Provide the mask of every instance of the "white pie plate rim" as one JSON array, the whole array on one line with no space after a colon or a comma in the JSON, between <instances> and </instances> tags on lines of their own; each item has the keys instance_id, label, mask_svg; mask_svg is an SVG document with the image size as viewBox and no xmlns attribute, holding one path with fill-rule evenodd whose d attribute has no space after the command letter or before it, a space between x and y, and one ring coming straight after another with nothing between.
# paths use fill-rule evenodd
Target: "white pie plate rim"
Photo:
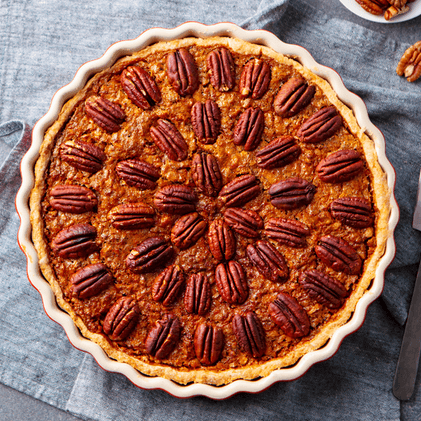
<instances>
[{"instance_id":1,"label":"white pie plate rim","mask_svg":"<svg viewBox=\"0 0 421 421\"><path fill-rule=\"evenodd\" d=\"M294 57L306 67L329 82L341 100L353 110L359 124L374 142L380 164L386 173L389 190L393 192L395 184L395 172L385 154L385 140L378 128L373 125L368 116L366 107L361 98L346 89L340 77L333 69L317 64L308 51L299 46L284 43L273 34L264 30L245 30L232 23L220 23L212 25L206 25L196 22L188 22L172 29L152 28L144 32L136 39L117 42L109 47L102 57L86 63L80 67L72 81L57 91L52 100L49 110L35 125L32 132L32 145L23 158L21 164L22 184L16 196L16 208L21 221L18 233L18 242L27 259L27 274L30 282L40 293L46 314L54 321L61 325L73 346L92 355L103 370L124 374L134 385L144 389L162 389L176 397L185 398L201 395L217 400L227 398L239 392L257 393L266 389L276 382L293 380L302 376L314 364L332 357L337 351L344 338L359 329L363 323L368 306L381 294L384 284L384 273L396 253L393 233L399 218L399 211L393 193L391 197L391 211L389 223L390 236L387 241L386 250L378 265L375 278L370 288L358 302L355 312L347 323L336 330L332 337L324 347L306 354L294 366L276 370L266 377L254 381L238 380L223 386L215 386L203 384L180 385L172 381L158 377L150 377L143 375L128 364L118 362L109 358L99 345L83 337L69 315L58 307L52 289L41 273L36 252L31 237L29 198L31 190L34 185L34 166L37 159L45 131L56 119L64 103L82 88L90 76L110 66L119 58L162 40L172 40L187 37L233 36L246 41L265 45L285 55Z\"/></svg>"}]
</instances>

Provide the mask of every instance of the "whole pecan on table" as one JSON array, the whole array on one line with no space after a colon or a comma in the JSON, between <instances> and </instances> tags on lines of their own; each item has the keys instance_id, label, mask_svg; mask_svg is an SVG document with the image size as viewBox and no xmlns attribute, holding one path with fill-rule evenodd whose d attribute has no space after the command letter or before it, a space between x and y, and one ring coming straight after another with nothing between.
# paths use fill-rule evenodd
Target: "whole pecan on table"
<instances>
[{"instance_id":1,"label":"whole pecan on table","mask_svg":"<svg viewBox=\"0 0 421 421\"><path fill-rule=\"evenodd\" d=\"M421 41L418 41L407 49L400 60L397 67L396 71L398 75L406 77L408 82L413 82L417 80L421 75Z\"/></svg>"},{"instance_id":2,"label":"whole pecan on table","mask_svg":"<svg viewBox=\"0 0 421 421\"><path fill-rule=\"evenodd\" d=\"M260 99L268 90L271 78L271 70L269 65L264 61L259 59L255 59L247 62L244 66L240 77L239 88L240 95L243 97L250 97L253 99Z\"/></svg>"},{"instance_id":3,"label":"whole pecan on table","mask_svg":"<svg viewBox=\"0 0 421 421\"><path fill-rule=\"evenodd\" d=\"M162 320L158 320L153 328L149 332L145 344L146 352L158 359L165 359L175 348L180 338L181 332L181 325L178 317L168 313Z\"/></svg>"},{"instance_id":4,"label":"whole pecan on table","mask_svg":"<svg viewBox=\"0 0 421 421\"><path fill-rule=\"evenodd\" d=\"M265 332L262 324L260 320L254 312L250 311L244 316L237 314L234 317L232 323L234 333L237 341L242 351L255 358L263 356L266 350L266 345Z\"/></svg>"},{"instance_id":5,"label":"whole pecan on table","mask_svg":"<svg viewBox=\"0 0 421 421\"><path fill-rule=\"evenodd\" d=\"M72 141L67 141L62 144L60 148L60 155L61 159L77 169L91 173L95 173L101 170L103 163L106 159L106 155L104 153L98 146L77 140Z\"/></svg>"},{"instance_id":6,"label":"whole pecan on table","mask_svg":"<svg viewBox=\"0 0 421 421\"><path fill-rule=\"evenodd\" d=\"M116 206L110 210L107 216L113 227L122 230L132 230L148 228L152 227L155 223L154 216L155 218L155 210L150 206L141 202L137 203L126 203Z\"/></svg>"},{"instance_id":7,"label":"whole pecan on table","mask_svg":"<svg viewBox=\"0 0 421 421\"><path fill-rule=\"evenodd\" d=\"M107 313L103 323L103 330L106 335L108 335L111 340L118 341L126 339L137 324L140 314L140 310L136 301L131 297L121 297L110 309Z\"/></svg>"},{"instance_id":8,"label":"whole pecan on table","mask_svg":"<svg viewBox=\"0 0 421 421\"><path fill-rule=\"evenodd\" d=\"M146 110L151 108L152 106L161 101L161 93L153 77L144 69L138 66L128 66L122 73L120 79L123 89L132 102L139 107Z\"/></svg>"},{"instance_id":9,"label":"whole pecan on table","mask_svg":"<svg viewBox=\"0 0 421 421\"><path fill-rule=\"evenodd\" d=\"M222 92L226 92L232 90L235 84L235 63L229 50L223 47L209 53L206 60L212 86L216 89Z\"/></svg>"},{"instance_id":10,"label":"whole pecan on table","mask_svg":"<svg viewBox=\"0 0 421 421\"><path fill-rule=\"evenodd\" d=\"M90 264L80 269L71 276L70 281L72 293L75 293L78 298L83 299L89 298L98 294L109 287L113 282L113 278L111 274L103 263L98 263L94 264Z\"/></svg>"},{"instance_id":11,"label":"whole pecan on table","mask_svg":"<svg viewBox=\"0 0 421 421\"><path fill-rule=\"evenodd\" d=\"M87 187L75 185L67 185L57 185L51 189L49 202L52 208L64 212L79 214L95 210L97 208L98 202L97 198L94 192Z\"/></svg>"},{"instance_id":12,"label":"whole pecan on table","mask_svg":"<svg viewBox=\"0 0 421 421\"><path fill-rule=\"evenodd\" d=\"M180 96L185 96L193 94L199 86L199 78L197 66L193 57L188 50L181 48L180 49L168 55L167 60L167 74L174 89Z\"/></svg>"},{"instance_id":13,"label":"whole pecan on table","mask_svg":"<svg viewBox=\"0 0 421 421\"><path fill-rule=\"evenodd\" d=\"M190 314L197 314L203 316L209 311L211 303L212 296L210 283L208 279L205 275L201 273L191 274L188 279L185 292L184 299L184 304L186 312Z\"/></svg>"},{"instance_id":14,"label":"whole pecan on table","mask_svg":"<svg viewBox=\"0 0 421 421\"><path fill-rule=\"evenodd\" d=\"M126 116L119 105L103 97L94 95L86 99L85 104L85 111L93 120L96 124L105 130L110 133L119 131L122 123L125 121Z\"/></svg>"},{"instance_id":15,"label":"whole pecan on table","mask_svg":"<svg viewBox=\"0 0 421 421\"><path fill-rule=\"evenodd\" d=\"M160 171L153 165L138 159L128 159L119 162L116 166L116 172L119 177L126 182L127 185L138 188L143 190L148 189L153 189L157 186L156 182L160 177Z\"/></svg>"},{"instance_id":16,"label":"whole pecan on table","mask_svg":"<svg viewBox=\"0 0 421 421\"><path fill-rule=\"evenodd\" d=\"M208 144L214 144L220 132L221 126L221 114L218 105L213 100L209 99L204 103L200 102L196 102L191 109L191 118L193 130L201 143Z\"/></svg>"},{"instance_id":17,"label":"whole pecan on table","mask_svg":"<svg viewBox=\"0 0 421 421\"><path fill-rule=\"evenodd\" d=\"M184 275L182 269L177 265L171 265L164 270L156 279L152 287L152 297L154 301L161 302L165 307L169 306L175 302L179 295L184 285Z\"/></svg>"},{"instance_id":18,"label":"whole pecan on table","mask_svg":"<svg viewBox=\"0 0 421 421\"><path fill-rule=\"evenodd\" d=\"M196 328L194 336L194 348L196 356L202 365L213 365L219 360L224 346L224 335L222 329L206 323L201 323Z\"/></svg>"}]
</instances>

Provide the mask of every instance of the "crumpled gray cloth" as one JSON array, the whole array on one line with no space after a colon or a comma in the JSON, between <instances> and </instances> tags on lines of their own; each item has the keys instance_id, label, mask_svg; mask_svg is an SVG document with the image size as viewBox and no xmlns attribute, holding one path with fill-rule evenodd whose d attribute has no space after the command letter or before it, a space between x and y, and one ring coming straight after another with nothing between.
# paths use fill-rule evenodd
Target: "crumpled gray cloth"
<instances>
[{"instance_id":1,"label":"crumpled gray cloth","mask_svg":"<svg viewBox=\"0 0 421 421\"><path fill-rule=\"evenodd\" d=\"M85 419L122 421L139 420L276 420L283 419L321 421L342 419L357 420L417 420L421 413L421 390L419 377L413 399L402 404L391 394L392 382L421 249L420 234L411 229L411 223L421 159L419 136L421 82L410 84L395 74L396 64L408 45L390 40L387 36L351 23L331 18L303 1L270 0L227 3L217 0L210 4L193 0L127 2L120 0L95 2L52 0L30 4L21 0L1 4L0 42L6 45L0 50L1 74L2 98L0 121L10 121L0 126L0 381L5 384ZM402 215L396 232L397 255L386 276L385 289L380 299L370 306L365 323L361 329L344 340L337 354L329 360L315 365L301 378L293 382L279 383L257 395L239 394L222 402L202 397L180 400L160 391L146 391L136 388L123 376L102 371L91 356L72 348L62 328L45 316L39 294L28 282L25 271L25 259L16 242L19 221L14 209L14 197L20 184L19 161L29 145L29 127L47 111L53 93L72 78L79 65L102 54L108 45L120 39L135 38L141 31L153 26L173 27L187 20L197 20L206 23L229 20L251 29L266 29L275 33L281 40L306 47L317 61L338 71L347 87L365 100L372 121L385 134L388 156L397 171L396 194Z\"/></svg>"}]
</instances>

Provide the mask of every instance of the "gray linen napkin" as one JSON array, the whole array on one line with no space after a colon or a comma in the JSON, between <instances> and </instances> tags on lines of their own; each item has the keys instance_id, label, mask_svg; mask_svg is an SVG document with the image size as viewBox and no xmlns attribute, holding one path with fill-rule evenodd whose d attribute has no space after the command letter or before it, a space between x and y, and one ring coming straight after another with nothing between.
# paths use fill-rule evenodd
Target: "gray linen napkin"
<instances>
[{"instance_id":1,"label":"gray linen napkin","mask_svg":"<svg viewBox=\"0 0 421 421\"><path fill-rule=\"evenodd\" d=\"M215 0L212 7L200 1L172 1L170 10L166 1L142 2L134 6L128 2L117 0L110 5L106 1L69 3L62 0L31 5L21 0L0 6L4 19L0 29L0 40L8 39L9 45L20 49L18 54L11 48L0 48L0 62L9 64L1 68L2 86L14 86L13 109L22 109L22 115L10 115L7 101L13 101L5 92L2 119L25 118L31 125L46 111L54 91L69 81L80 64L101 54L109 44L120 39L132 38L151 26L173 27L188 19L210 23L227 20L241 23L247 29L269 29L284 41L305 46L317 61L338 71L347 87L365 99L372 120L385 134L387 145L387 154L397 172L396 193L402 217L396 233L397 256L386 276L386 286L381 298L370 307L363 327L344 341L338 353L331 360L315 365L298 381L277 384L257 395L240 394L220 403L201 397L181 401L161 391L144 391L135 387L124 377L103 371L90 356L73 349L61 327L50 321L43 311L40 297L26 279L25 260L15 241L19 222L14 209L13 199L20 182L18 163L28 145L28 130L20 120L0 126L0 382L86 419L101 420L214 420L276 420L280 419L315 420L357 419L362 420L417 420L421 411L421 389L418 382L414 399L401 405L391 394L391 385L416 270L421 250L420 235L410 228L421 156L416 127L420 119L419 101L421 83L409 84L394 74L396 63L408 45L391 41L387 36L341 20L331 19L303 1L250 0L241 5ZM69 47L58 54L51 46L56 42ZM22 12L30 15L34 25L25 26ZM38 56L40 43L46 55ZM23 45L14 39L23 39Z\"/></svg>"}]
</instances>

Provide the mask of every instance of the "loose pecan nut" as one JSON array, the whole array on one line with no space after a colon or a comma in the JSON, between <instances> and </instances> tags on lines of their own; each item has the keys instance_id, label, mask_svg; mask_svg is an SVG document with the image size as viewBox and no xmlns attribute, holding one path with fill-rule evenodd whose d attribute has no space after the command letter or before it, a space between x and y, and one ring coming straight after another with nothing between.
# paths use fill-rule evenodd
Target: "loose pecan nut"
<instances>
[{"instance_id":1,"label":"loose pecan nut","mask_svg":"<svg viewBox=\"0 0 421 421\"><path fill-rule=\"evenodd\" d=\"M123 89L131 101L137 106L146 110L151 108L152 106L161 101L161 93L153 77L144 69L138 66L128 66L122 73L120 79Z\"/></svg>"},{"instance_id":2,"label":"loose pecan nut","mask_svg":"<svg viewBox=\"0 0 421 421\"><path fill-rule=\"evenodd\" d=\"M217 196L222 187L222 174L217 160L211 153L197 153L193 156L192 163L192 174L193 180L197 188L204 194L212 197Z\"/></svg>"},{"instance_id":3,"label":"loose pecan nut","mask_svg":"<svg viewBox=\"0 0 421 421\"><path fill-rule=\"evenodd\" d=\"M384 10L389 7L390 4L389 4L388 0L356 0L357 3L360 4L363 9L369 13L373 14L374 15L379 15L383 14Z\"/></svg>"},{"instance_id":4,"label":"loose pecan nut","mask_svg":"<svg viewBox=\"0 0 421 421\"><path fill-rule=\"evenodd\" d=\"M154 200L154 204L159 211L173 214L184 214L194 212L196 205L197 197L192 188L182 185L167 185L160 189L156 194Z\"/></svg>"},{"instance_id":5,"label":"loose pecan nut","mask_svg":"<svg viewBox=\"0 0 421 421\"><path fill-rule=\"evenodd\" d=\"M104 161L106 160L106 156L102 150L98 146L75 140L77 141L68 141L63 143L60 149L60 153L61 159L75 168L91 173L95 173L101 169Z\"/></svg>"},{"instance_id":6,"label":"loose pecan nut","mask_svg":"<svg viewBox=\"0 0 421 421\"><path fill-rule=\"evenodd\" d=\"M277 297L273 302L269 304L269 312L272 319L282 330L286 335L292 338L299 338L308 335L310 331L310 321L308 315L302 306L298 302L297 300L288 294L284 293L279 293Z\"/></svg>"},{"instance_id":7,"label":"loose pecan nut","mask_svg":"<svg viewBox=\"0 0 421 421\"><path fill-rule=\"evenodd\" d=\"M194 347L196 356L202 365L213 365L219 360L224 346L224 335L222 329L206 323L202 323L196 327L194 338Z\"/></svg>"},{"instance_id":8,"label":"loose pecan nut","mask_svg":"<svg viewBox=\"0 0 421 421\"><path fill-rule=\"evenodd\" d=\"M155 213L154 209L150 206L140 202L138 203L127 203L119 205L111 209L108 214L108 218L115 229L127 230L132 230L148 228L152 227L155 223L154 219Z\"/></svg>"},{"instance_id":9,"label":"loose pecan nut","mask_svg":"<svg viewBox=\"0 0 421 421\"><path fill-rule=\"evenodd\" d=\"M85 299L97 295L106 289L113 283L113 278L103 263L98 263L85 266L72 275L70 279L71 287L72 292L80 299Z\"/></svg>"},{"instance_id":10,"label":"loose pecan nut","mask_svg":"<svg viewBox=\"0 0 421 421\"><path fill-rule=\"evenodd\" d=\"M283 84L276 96L274 102L274 107L275 113L283 117L291 117L297 114L311 102L316 90L314 85L308 85L304 79L300 78L290 78L287 82Z\"/></svg>"},{"instance_id":11,"label":"loose pecan nut","mask_svg":"<svg viewBox=\"0 0 421 421\"><path fill-rule=\"evenodd\" d=\"M171 265L162 272L156 279L152 287L152 297L154 301L161 302L165 306L169 306L175 302L179 295L184 285L184 275L181 269L178 265Z\"/></svg>"},{"instance_id":12,"label":"loose pecan nut","mask_svg":"<svg viewBox=\"0 0 421 421\"><path fill-rule=\"evenodd\" d=\"M249 292L246 275L242 267L238 262L232 260L226 263L222 263L217 266L215 270L215 279L218 290L223 300L231 304L241 304L245 302L248 296L248 292Z\"/></svg>"},{"instance_id":13,"label":"loose pecan nut","mask_svg":"<svg viewBox=\"0 0 421 421\"><path fill-rule=\"evenodd\" d=\"M241 350L250 356L255 358L259 358L263 356L266 350L266 341L264 328L260 320L254 312L249 311L244 317L238 314L235 315L232 322L233 330L237 341Z\"/></svg>"},{"instance_id":14,"label":"loose pecan nut","mask_svg":"<svg viewBox=\"0 0 421 421\"><path fill-rule=\"evenodd\" d=\"M266 169L280 168L296 160L301 153L301 149L292 136L283 136L272 141L266 146L256 152L256 160L259 167Z\"/></svg>"},{"instance_id":15,"label":"loose pecan nut","mask_svg":"<svg viewBox=\"0 0 421 421\"><path fill-rule=\"evenodd\" d=\"M132 297L121 297L109 310L104 320L103 327L104 332L112 341L120 341L126 339L135 327L139 319L140 311L138 304Z\"/></svg>"},{"instance_id":16,"label":"loose pecan nut","mask_svg":"<svg viewBox=\"0 0 421 421\"><path fill-rule=\"evenodd\" d=\"M176 127L170 121L163 119L159 119L156 124L157 125L150 128L150 134L156 146L172 160L177 161L182 161L186 159L188 155L188 145Z\"/></svg>"},{"instance_id":17,"label":"loose pecan nut","mask_svg":"<svg viewBox=\"0 0 421 421\"><path fill-rule=\"evenodd\" d=\"M75 214L79 214L95 210L97 207L98 201L96 195L88 188L76 185L56 185L50 192L50 204L52 208L61 211Z\"/></svg>"},{"instance_id":18,"label":"loose pecan nut","mask_svg":"<svg viewBox=\"0 0 421 421\"><path fill-rule=\"evenodd\" d=\"M405 76L408 82L413 82L418 79L421 75L421 41L418 41L407 49L400 60L397 67L396 71L399 76Z\"/></svg>"},{"instance_id":19,"label":"loose pecan nut","mask_svg":"<svg viewBox=\"0 0 421 421\"><path fill-rule=\"evenodd\" d=\"M167 266L173 255L173 249L163 237L149 237L132 250L126 258L126 264L129 269L136 273L148 273L153 271L156 269Z\"/></svg>"},{"instance_id":20,"label":"loose pecan nut","mask_svg":"<svg viewBox=\"0 0 421 421\"><path fill-rule=\"evenodd\" d=\"M387 21L398 15L406 13L410 10L409 6L406 4L408 0L393 0L395 1L390 0L391 5L384 13L384 17L386 21Z\"/></svg>"},{"instance_id":21,"label":"loose pecan nut","mask_svg":"<svg viewBox=\"0 0 421 421\"><path fill-rule=\"evenodd\" d=\"M270 196L270 200L273 205L278 208L289 210L310 204L316 192L316 186L309 182L303 179L294 177L289 179L281 181L272 185L269 189L268 192Z\"/></svg>"},{"instance_id":22,"label":"loose pecan nut","mask_svg":"<svg viewBox=\"0 0 421 421\"><path fill-rule=\"evenodd\" d=\"M180 96L185 96L193 94L199 86L199 79L197 66L192 55L186 49L182 48L169 54L167 58L167 74L174 89Z\"/></svg>"},{"instance_id":23,"label":"loose pecan nut","mask_svg":"<svg viewBox=\"0 0 421 421\"><path fill-rule=\"evenodd\" d=\"M190 314L197 314L202 316L206 314L209 310L211 305L211 300L212 296L210 283L205 275L200 273L190 275L190 276L187 282L184 298L184 304L186 312Z\"/></svg>"},{"instance_id":24,"label":"loose pecan nut","mask_svg":"<svg viewBox=\"0 0 421 421\"><path fill-rule=\"evenodd\" d=\"M330 211L333 217L339 220L342 224L357 228L366 228L372 225L374 220L374 215L369 201L361 197L345 197L334 200L330 205Z\"/></svg>"},{"instance_id":25,"label":"loose pecan nut","mask_svg":"<svg viewBox=\"0 0 421 421\"><path fill-rule=\"evenodd\" d=\"M193 106L191 112L191 118L193 130L200 141L205 144L214 144L220 132L221 124L221 114L218 105L214 101L209 99L205 103L197 102Z\"/></svg>"},{"instance_id":26,"label":"loose pecan nut","mask_svg":"<svg viewBox=\"0 0 421 421\"><path fill-rule=\"evenodd\" d=\"M339 183L351 180L360 174L364 169L364 164L360 153L355 150L340 150L329 155L318 164L316 168L316 171L319 177L323 182L330 183Z\"/></svg>"},{"instance_id":27,"label":"loose pecan nut","mask_svg":"<svg viewBox=\"0 0 421 421\"><path fill-rule=\"evenodd\" d=\"M310 235L310 231L308 227L299 221L293 219L279 218L273 218L266 221L264 234L268 237L282 244L292 247L300 248L301 247L306 247L307 244L306 237Z\"/></svg>"},{"instance_id":28,"label":"loose pecan nut","mask_svg":"<svg viewBox=\"0 0 421 421\"><path fill-rule=\"evenodd\" d=\"M342 125L342 118L335 107L331 106L328 106L315 113L303 123L297 132L297 135L303 143L318 143L328 139L338 131Z\"/></svg>"},{"instance_id":29,"label":"loose pecan nut","mask_svg":"<svg viewBox=\"0 0 421 421\"><path fill-rule=\"evenodd\" d=\"M181 326L179 318L169 313L164 319L157 321L155 326L150 331L145 342L146 352L157 359L164 359L168 357L175 348L180 339L181 331Z\"/></svg>"},{"instance_id":30,"label":"loose pecan nut","mask_svg":"<svg viewBox=\"0 0 421 421\"><path fill-rule=\"evenodd\" d=\"M250 97L253 99L260 99L267 92L271 78L271 70L269 65L265 61L258 59L247 62L243 68L240 79L239 86L239 92L242 97Z\"/></svg>"},{"instance_id":31,"label":"loose pecan nut","mask_svg":"<svg viewBox=\"0 0 421 421\"><path fill-rule=\"evenodd\" d=\"M288 267L282 254L270 243L266 241L260 240L254 244L250 244L247 246L246 253L251 262L264 277L276 283L286 281L289 275Z\"/></svg>"},{"instance_id":32,"label":"loose pecan nut","mask_svg":"<svg viewBox=\"0 0 421 421\"><path fill-rule=\"evenodd\" d=\"M55 237L52 242L51 246L54 252L56 252L61 258L72 259L86 257L90 254L98 250L98 247L95 241L96 235L96 229L89 224L85 223L75 224L61 230Z\"/></svg>"},{"instance_id":33,"label":"loose pecan nut","mask_svg":"<svg viewBox=\"0 0 421 421\"><path fill-rule=\"evenodd\" d=\"M228 224L226 224L222 219L218 219L213 221L210 225L208 233L208 238L209 248L212 254L217 261L222 261L229 260L234 257L236 250L236 242L235 237L233 233Z\"/></svg>"},{"instance_id":34,"label":"loose pecan nut","mask_svg":"<svg viewBox=\"0 0 421 421\"><path fill-rule=\"evenodd\" d=\"M119 177L125 181L127 185L135 187L143 190L150 189L154 189L156 186L156 181L160 178L160 173L158 169L153 165L137 159L128 159L120 162L116 166L116 172Z\"/></svg>"},{"instance_id":35,"label":"loose pecan nut","mask_svg":"<svg viewBox=\"0 0 421 421\"><path fill-rule=\"evenodd\" d=\"M307 292L309 296L330 309L336 309L341 307L345 299L348 295L348 292L341 282L319 271L313 269L301 273L299 277L299 283Z\"/></svg>"},{"instance_id":36,"label":"loose pecan nut","mask_svg":"<svg viewBox=\"0 0 421 421\"><path fill-rule=\"evenodd\" d=\"M261 141L264 128L264 112L259 108L254 108L250 107L242 113L235 127L233 135L233 141L236 146L244 145L244 150L249 151L255 150L259 145Z\"/></svg>"},{"instance_id":37,"label":"loose pecan nut","mask_svg":"<svg viewBox=\"0 0 421 421\"><path fill-rule=\"evenodd\" d=\"M258 180L254 175L250 174L246 174L238 177L234 179L223 187L219 194L219 198L222 203L227 207L239 207L244 205L255 198L260 194L261 190L259 185Z\"/></svg>"},{"instance_id":38,"label":"loose pecan nut","mask_svg":"<svg viewBox=\"0 0 421 421\"><path fill-rule=\"evenodd\" d=\"M235 82L235 64L230 51L223 47L218 49L214 50L208 54L207 59L207 68L210 73L210 77L211 83L214 88L222 92L225 92L233 89Z\"/></svg>"},{"instance_id":39,"label":"loose pecan nut","mask_svg":"<svg viewBox=\"0 0 421 421\"><path fill-rule=\"evenodd\" d=\"M328 235L321 238L315 248L316 254L322 262L336 271L352 275L356 275L360 273L362 265L362 259L353 247L347 242L341 238L329 235Z\"/></svg>"},{"instance_id":40,"label":"loose pecan nut","mask_svg":"<svg viewBox=\"0 0 421 421\"><path fill-rule=\"evenodd\" d=\"M224 221L236 232L241 235L245 237L251 238L255 238L259 236L259 232L257 232L263 228L263 221L258 213L252 210L247 210L240 208L228 208L224 213Z\"/></svg>"},{"instance_id":41,"label":"loose pecan nut","mask_svg":"<svg viewBox=\"0 0 421 421\"><path fill-rule=\"evenodd\" d=\"M119 105L110 101L105 98L98 96L92 96L87 98L85 102L85 110L88 115L92 118L95 123L103 129L110 133L119 131L121 125L125 120L125 115Z\"/></svg>"},{"instance_id":42,"label":"loose pecan nut","mask_svg":"<svg viewBox=\"0 0 421 421\"><path fill-rule=\"evenodd\" d=\"M173 244L181 250L187 249L196 243L204 234L207 228L207 224L201 216L196 212L182 216L178 219L174 225L171 231L171 240Z\"/></svg>"}]
</instances>

